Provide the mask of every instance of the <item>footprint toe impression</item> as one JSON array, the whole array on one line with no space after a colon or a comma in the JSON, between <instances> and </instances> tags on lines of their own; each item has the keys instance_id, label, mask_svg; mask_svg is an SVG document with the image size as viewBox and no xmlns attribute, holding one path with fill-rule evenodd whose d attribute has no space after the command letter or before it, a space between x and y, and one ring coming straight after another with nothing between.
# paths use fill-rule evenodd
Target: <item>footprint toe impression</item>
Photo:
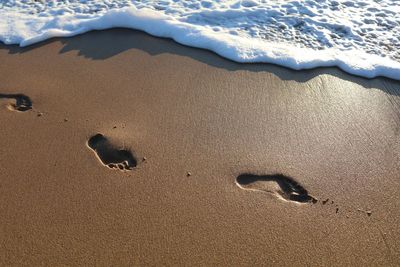
<instances>
[{"instance_id":1,"label":"footprint toe impression","mask_svg":"<svg viewBox=\"0 0 400 267\"><path fill-rule=\"evenodd\" d=\"M308 202L316 203L318 200L308 194L307 190L296 181L292 178L281 174L266 175L240 174L236 180L238 185L243 189L261 191L271 193L275 195L288 201L291 201L299 203L310 203Z\"/></svg>"},{"instance_id":2,"label":"footprint toe impression","mask_svg":"<svg viewBox=\"0 0 400 267\"><path fill-rule=\"evenodd\" d=\"M32 109L32 103L31 99L27 96L22 94L0 94L0 100L1 98L8 99L14 99L15 101L16 102L8 105L8 106L10 110L23 112L28 110Z\"/></svg>"},{"instance_id":3,"label":"footprint toe impression","mask_svg":"<svg viewBox=\"0 0 400 267\"><path fill-rule=\"evenodd\" d=\"M132 169L137 166L137 161L129 150L121 150L115 147L106 137L101 134L96 134L89 139L87 144L94 152L102 163L106 166L112 169L118 169L122 171L127 171Z\"/></svg>"}]
</instances>

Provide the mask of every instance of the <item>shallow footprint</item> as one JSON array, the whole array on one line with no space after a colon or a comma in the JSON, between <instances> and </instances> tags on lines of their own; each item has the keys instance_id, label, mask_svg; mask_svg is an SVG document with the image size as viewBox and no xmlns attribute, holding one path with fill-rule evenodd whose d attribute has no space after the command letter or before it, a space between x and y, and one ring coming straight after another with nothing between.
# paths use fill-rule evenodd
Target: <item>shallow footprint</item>
<instances>
[{"instance_id":1,"label":"shallow footprint","mask_svg":"<svg viewBox=\"0 0 400 267\"><path fill-rule=\"evenodd\" d=\"M306 189L305 189L297 182L293 178L280 174L266 175L240 174L236 179L237 184L244 189L262 191L271 193L275 195L288 201L292 201L300 203L307 203L309 202L316 203L317 199L309 195Z\"/></svg>"},{"instance_id":2,"label":"shallow footprint","mask_svg":"<svg viewBox=\"0 0 400 267\"><path fill-rule=\"evenodd\" d=\"M101 134L96 134L89 139L87 144L94 152L102 163L106 166L112 169L118 169L123 171L130 170L137 166L137 161L129 150L121 150L115 147L106 137Z\"/></svg>"},{"instance_id":3,"label":"shallow footprint","mask_svg":"<svg viewBox=\"0 0 400 267\"><path fill-rule=\"evenodd\" d=\"M32 109L32 103L31 99L27 96L22 94L0 94L0 99L4 98L5 99L14 99L16 103L12 103L8 105L8 107L10 110L23 112L28 110Z\"/></svg>"}]
</instances>

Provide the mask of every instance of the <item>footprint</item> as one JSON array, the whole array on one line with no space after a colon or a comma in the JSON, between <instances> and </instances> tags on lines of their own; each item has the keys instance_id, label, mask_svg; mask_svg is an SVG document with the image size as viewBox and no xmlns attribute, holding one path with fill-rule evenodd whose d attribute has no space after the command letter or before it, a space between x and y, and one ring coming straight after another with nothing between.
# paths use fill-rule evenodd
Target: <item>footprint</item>
<instances>
[{"instance_id":1,"label":"footprint","mask_svg":"<svg viewBox=\"0 0 400 267\"><path fill-rule=\"evenodd\" d=\"M12 103L8 104L8 107L10 110L23 112L28 110L32 109L32 103L31 99L27 96L22 94L0 94L0 99L4 98L5 99L14 99L16 103Z\"/></svg>"},{"instance_id":2,"label":"footprint","mask_svg":"<svg viewBox=\"0 0 400 267\"><path fill-rule=\"evenodd\" d=\"M274 194L283 199L289 201L293 201L299 203L310 203L308 202L316 203L317 199L309 195L306 189L305 189L297 182L293 178L280 174L266 175L240 174L236 179L238 186L244 189L251 190L262 191Z\"/></svg>"},{"instance_id":3,"label":"footprint","mask_svg":"<svg viewBox=\"0 0 400 267\"><path fill-rule=\"evenodd\" d=\"M96 134L89 139L87 144L94 152L102 163L106 166L112 169L118 169L122 171L127 171L132 169L137 166L137 161L129 150L121 150L115 147L106 137L101 134Z\"/></svg>"}]
</instances>

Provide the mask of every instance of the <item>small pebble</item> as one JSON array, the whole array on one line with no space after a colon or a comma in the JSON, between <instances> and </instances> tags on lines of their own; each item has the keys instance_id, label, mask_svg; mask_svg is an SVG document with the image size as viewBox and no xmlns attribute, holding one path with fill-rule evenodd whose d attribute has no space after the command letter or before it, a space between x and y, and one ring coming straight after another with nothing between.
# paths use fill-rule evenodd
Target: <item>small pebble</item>
<instances>
[{"instance_id":1,"label":"small pebble","mask_svg":"<svg viewBox=\"0 0 400 267\"><path fill-rule=\"evenodd\" d=\"M187 172L187 177L192 176L192 173L191 172Z\"/></svg>"},{"instance_id":2,"label":"small pebble","mask_svg":"<svg viewBox=\"0 0 400 267\"><path fill-rule=\"evenodd\" d=\"M143 161L146 161L148 159L145 157L143 157Z\"/></svg>"},{"instance_id":3,"label":"small pebble","mask_svg":"<svg viewBox=\"0 0 400 267\"><path fill-rule=\"evenodd\" d=\"M68 122L68 119L66 118L65 117L64 122Z\"/></svg>"},{"instance_id":4,"label":"small pebble","mask_svg":"<svg viewBox=\"0 0 400 267\"><path fill-rule=\"evenodd\" d=\"M368 216L371 216L372 215L372 211L368 211L366 212Z\"/></svg>"},{"instance_id":5,"label":"small pebble","mask_svg":"<svg viewBox=\"0 0 400 267\"><path fill-rule=\"evenodd\" d=\"M39 112L37 115L37 117L40 117L44 114Z\"/></svg>"},{"instance_id":6,"label":"small pebble","mask_svg":"<svg viewBox=\"0 0 400 267\"><path fill-rule=\"evenodd\" d=\"M117 127L118 126L113 126L113 129L116 129Z\"/></svg>"}]
</instances>

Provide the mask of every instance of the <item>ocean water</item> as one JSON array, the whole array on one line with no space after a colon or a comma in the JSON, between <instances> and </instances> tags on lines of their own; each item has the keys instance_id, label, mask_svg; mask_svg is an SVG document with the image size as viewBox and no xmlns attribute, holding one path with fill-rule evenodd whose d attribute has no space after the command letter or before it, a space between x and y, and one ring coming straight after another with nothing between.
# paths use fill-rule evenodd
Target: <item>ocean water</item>
<instances>
[{"instance_id":1,"label":"ocean water","mask_svg":"<svg viewBox=\"0 0 400 267\"><path fill-rule=\"evenodd\" d=\"M15 44L26 46L54 37L71 36L94 30L122 27L142 30L152 35L171 38L181 44L210 50L228 59L240 62L259 62L272 63L298 70L324 66L336 66L349 73L370 78L380 76L400 80L400 0L220 0L89 0L60 0L56 1L36 0L0 0L0 41L6 44Z\"/></svg>"}]
</instances>

